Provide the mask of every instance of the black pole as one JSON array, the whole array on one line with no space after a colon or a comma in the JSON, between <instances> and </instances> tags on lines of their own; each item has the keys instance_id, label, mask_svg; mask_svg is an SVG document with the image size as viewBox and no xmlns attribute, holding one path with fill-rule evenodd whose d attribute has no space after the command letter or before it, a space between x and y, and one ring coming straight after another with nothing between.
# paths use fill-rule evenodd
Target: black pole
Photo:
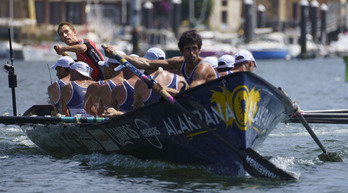
<instances>
[{"instance_id":1,"label":"black pole","mask_svg":"<svg viewBox=\"0 0 348 193\"><path fill-rule=\"evenodd\" d=\"M312 1L311 1L310 5L311 15L310 13L311 21L311 34L313 38L313 41L316 42L317 40L317 32L318 20L317 22L318 18L318 9L319 5L318 1L314 0Z\"/></svg>"},{"instance_id":2,"label":"black pole","mask_svg":"<svg viewBox=\"0 0 348 193\"><path fill-rule=\"evenodd\" d=\"M141 4L140 0L132 0L131 3L131 19L132 33L132 37L133 53L138 54L139 50L139 28L138 30L140 23L140 12Z\"/></svg>"},{"instance_id":3,"label":"black pole","mask_svg":"<svg viewBox=\"0 0 348 193\"><path fill-rule=\"evenodd\" d=\"M251 42L252 38L253 29L252 28L253 24L252 20L253 16L253 11L252 7L253 5L253 1L251 0L244 0L245 13L244 16L244 31L245 43L247 43Z\"/></svg>"},{"instance_id":4,"label":"black pole","mask_svg":"<svg viewBox=\"0 0 348 193\"><path fill-rule=\"evenodd\" d=\"M4 68L8 73L9 88L11 88L12 92L12 96L13 112L13 116L17 116L16 102L16 98L15 89L17 86L17 80L15 72L14 74L13 56L12 44L11 35L11 31L12 30L8 29L9 40L10 52L11 65L7 64L5 64Z\"/></svg>"},{"instance_id":5,"label":"black pole","mask_svg":"<svg viewBox=\"0 0 348 193\"><path fill-rule=\"evenodd\" d=\"M147 28L145 29L150 29L152 28L153 16L153 5L150 1L146 1L143 6L144 8L145 13L145 17L144 26Z\"/></svg>"},{"instance_id":6,"label":"black pole","mask_svg":"<svg viewBox=\"0 0 348 193\"><path fill-rule=\"evenodd\" d=\"M175 34L175 37L178 37L179 33L180 18L181 14L181 5L182 1L180 0L172 0L173 11L172 13L173 17L172 26L173 33Z\"/></svg>"},{"instance_id":7,"label":"black pole","mask_svg":"<svg viewBox=\"0 0 348 193\"><path fill-rule=\"evenodd\" d=\"M320 8L321 10L321 33L320 42L324 45L326 45L326 38L327 34L326 27L326 19L328 7L326 4L322 4Z\"/></svg>"},{"instance_id":8,"label":"black pole","mask_svg":"<svg viewBox=\"0 0 348 193\"><path fill-rule=\"evenodd\" d=\"M265 5L264 7L261 3L260 5L258 5L257 23L257 27L260 28L264 28L265 26Z\"/></svg>"},{"instance_id":9,"label":"black pole","mask_svg":"<svg viewBox=\"0 0 348 193\"><path fill-rule=\"evenodd\" d=\"M306 39L307 29L306 29L308 14L308 1L306 0L302 0L301 3L301 22L300 26L301 28L300 41L301 49L301 53L302 57L307 51L306 44Z\"/></svg>"}]
</instances>

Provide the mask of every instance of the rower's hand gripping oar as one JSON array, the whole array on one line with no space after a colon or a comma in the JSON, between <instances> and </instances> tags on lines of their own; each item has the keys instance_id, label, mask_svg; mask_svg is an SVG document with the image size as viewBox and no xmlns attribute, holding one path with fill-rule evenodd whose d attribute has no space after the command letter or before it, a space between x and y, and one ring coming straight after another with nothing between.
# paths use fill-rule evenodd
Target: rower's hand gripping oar
<instances>
[{"instance_id":1,"label":"rower's hand gripping oar","mask_svg":"<svg viewBox=\"0 0 348 193\"><path fill-rule=\"evenodd\" d=\"M342 162L342 160L337 153L333 152L326 153L328 152L326 150L316 135L311 128L308 123L305 119L301 113L300 109L299 109L298 105L294 105L295 114L298 119L303 125L314 140L323 152L323 153L318 156L321 161L327 161L338 162Z\"/></svg>"},{"instance_id":2,"label":"rower's hand gripping oar","mask_svg":"<svg viewBox=\"0 0 348 193\"><path fill-rule=\"evenodd\" d=\"M144 74L123 58L114 51L110 55L117 60L125 67L145 82L148 86L156 91L164 98L178 109L190 117L194 121L198 123L202 128L206 130L231 150L240 156L241 160L242 160L244 169L252 176L257 177L268 178L272 178L284 180L291 180L296 179L286 172L280 169L253 150L249 148L245 149L238 149L232 145L225 139L212 129L199 119L192 113L175 100L159 83L157 83L152 79ZM102 47L105 48L105 46Z\"/></svg>"},{"instance_id":3,"label":"rower's hand gripping oar","mask_svg":"<svg viewBox=\"0 0 348 193\"><path fill-rule=\"evenodd\" d=\"M64 52L60 55L65 56L70 56L65 52ZM58 53L58 46L56 45L55 44L54 48Z\"/></svg>"}]
</instances>

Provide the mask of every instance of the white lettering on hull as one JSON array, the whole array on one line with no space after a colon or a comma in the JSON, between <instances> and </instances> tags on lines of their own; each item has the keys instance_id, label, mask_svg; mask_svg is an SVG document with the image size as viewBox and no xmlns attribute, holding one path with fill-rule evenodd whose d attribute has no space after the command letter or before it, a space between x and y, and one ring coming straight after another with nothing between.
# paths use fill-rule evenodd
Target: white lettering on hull
<instances>
[{"instance_id":1,"label":"white lettering on hull","mask_svg":"<svg viewBox=\"0 0 348 193\"><path fill-rule=\"evenodd\" d=\"M128 144L133 144L132 139L136 139L140 138L139 134L130 127L131 126L127 124L121 126L108 129L105 129L105 130L114 141L118 144L123 147L127 145Z\"/></svg>"},{"instance_id":2,"label":"white lettering on hull","mask_svg":"<svg viewBox=\"0 0 348 193\"><path fill-rule=\"evenodd\" d=\"M135 119L135 123L137 127L141 133L150 144L159 149L162 149L163 147L163 146L158 136L160 136L160 131L156 128L158 127L151 127L145 122L140 119Z\"/></svg>"},{"instance_id":3,"label":"white lettering on hull","mask_svg":"<svg viewBox=\"0 0 348 193\"><path fill-rule=\"evenodd\" d=\"M105 150L110 152L119 150L119 148L116 143L113 142L110 137L101 130L99 129L95 130L89 130L89 133L93 136L94 136L97 141L103 146Z\"/></svg>"}]
</instances>

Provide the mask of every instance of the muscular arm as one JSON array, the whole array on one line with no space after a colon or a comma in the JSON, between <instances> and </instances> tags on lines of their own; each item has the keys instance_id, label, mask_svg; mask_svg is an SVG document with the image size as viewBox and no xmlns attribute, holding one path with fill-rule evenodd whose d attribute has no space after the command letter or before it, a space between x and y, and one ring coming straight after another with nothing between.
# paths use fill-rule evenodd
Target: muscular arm
<instances>
[{"instance_id":1,"label":"muscular arm","mask_svg":"<svg viewBox=\"0 0 348 193\"><path fill-rule=\"evenodd\" d=\"M59 97L59 91L58 84L55 82L48 87L48 92L49 98L55 112L58 112L56 108L55 104L57 101Z\"/></svg>"},{"instance_id":2,"label":"muscular arm","mask_svg":"<svg viewBox=\"0 0 348 193\"><path fill-rule=\"evenodd\" d=\"M132 64L137 68L147 70L157 70L159 66L160 67L161 67L165 70L174 70L180 68L181 64L183 63L184 59L183 57L174 57L167 60L149 60L141 57L137 57L126 55L120 55L121 57L125 59ZM105 53L106 56L110 58L114 58L116 51L113 47L109 46L105 46L107 47L104 47Z\"/></svg>"},{"instance_id":3,"label":"muscular arm","mask_svg":"<svg viewBox=\"0 0 348 193\"><path fill-rule=\"evenodd\" d=\"M60 107L60 111L62 115L69 116L69 111L67 107L67 104L70 99L72 95L72 89L70 84L66 85L61 89L61 94Z\"/></svg>"},{"instance_id":4,"label":"muscular arm","mask_svg":"<svg viewBox=\"0 0 348 193\"><path fill-rule=\"evenodd\" d=\"M108 85L106 83L99 87L98 86L97 92L97 96L96 107L97 115L100 116L101 116L107 106L109 106L112 100L111 95L112 94L110 89Z\"/></svg>"},{"instance_id":5,"label":"muscular arm","mask_svg":"<svg viewBox=\"0 0 348 193\"><path fill-rule=\"evenodd\" d=\"M193 80L191 84L190 83L190 88L194 87L195 86L199 86L197 85L203 84L210 80L216 79L216 75L214 69L207 63L200 63L197 67L195 71L193 76Z\"/></svg>"},{"instance_id":6,"label":"muscular arm","mask_svg":"<svg viewBox=\"0 0 348 193\"><path fill-rule=\"evenodd\" d=\"M145 95L148 96L149 90L147 87L147 85L141 80L139 80L135 83L134 90L135 88L134 92L133 105L133 109L137 109L143 106L144 104L144 100L143 96Z\"/></svg>"},{"instance_id":7,"label":"muscular arm","mask_svg":"<svg viewBox=\"0 0 348 193\"><path fill-rule=\"evenodd\" d=\"M92 84L88 86L84 100L83 108L84 108L87 113L91 115L95 115L96 114L96 110L94 105L96 98L97 93L96 93L98 86L98 84Z\"/></svg>"},{"instance_id":8,"label":"muscular arm","mask_svg":"<svg viewBox=\"0 0 348 193\"><path fill-rule=\"evenodd\" d=\"M87 48L88 47L84 44L75 44L77 45L73 45L65 46L57 45L56 44L55 49L58 55L62 55L65 52L69 52L82 53L86 52Z\"/></svg>"}]
</instances>

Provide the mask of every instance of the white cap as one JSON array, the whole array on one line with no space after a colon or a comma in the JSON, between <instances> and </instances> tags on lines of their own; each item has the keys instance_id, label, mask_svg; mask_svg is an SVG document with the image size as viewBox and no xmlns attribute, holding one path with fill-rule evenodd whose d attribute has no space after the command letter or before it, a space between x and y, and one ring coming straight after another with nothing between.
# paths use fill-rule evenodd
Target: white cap
<instances>
[{"instance_id":1,"label":"white cap","mask_svg":"<svg viewBox=\"0 0 348 193\"><path fill-rule=\"evenodd\" d=\"M64 57L60 57L56 63L52 66L51 65L51 69L55 69L58 66L66 68L70 68L71 64L73 64L75 62L71 57L67 56L62 56Z\"/></svg>"},{"instance_id":2,"label":"white cap","mask_svg":"<svg viewBox=\"0 0 348 193\"><path fill-rule=\"evenodd\" d=\"M70 65L70 69L78 71L81 75L91 78L90 74L91 74L93 70L89 65L84 62L80 61L79 61L75 63L71 66Z\"/></svg>"},{"instance_id":3,"label":"white cap","mask_svg":"<svg viewBox=\"0 0 348 193\"><path fill-rule=\"evenodd\" d=\"M108 60L104 61L99 61L98 64L100 66L104 66L109 67L109 63L112 63L119 64L119 63L116 59L110 58Z\"/></svg>"},{"instance_id":4,"label":"white cap","mask_svg":"<svg viewBox=\"0 0 348 193\"><path fill-rule=\"evenodd\" d=\"M135 57L139 57L139 55L135 54L130 54L129 56Z\"/></svg>"},{"instance_id":5,"label":"white cap","mask_svg":"<svg viewBox=\"0 0 348 193\"><path fill-rule=\"evenodd\" d=\"M251 52L250 52L246 50L242 50L238 51L235 55L235 63L233 64L243 63L241 62L249 61L253 61L255 65L256 68L257 66L256 62L255 60Z\"/></svg>"},{"instance_id":6,"label":"white cap","mask_svg":"<svg viewBox=\"0 0 348 193\"><path fill-rule=\"evenodd\" d=\"M109 58L108 60L104 61L99 61L98 64L100 66L104 66L109 67L109 63L121 64L117 61L117 60L113 58ZM126 55L126 53L122 51L118 50L117 52L116 50L117 54L122 55Z\"/></svg>"},{"instance_id":7,"label":"white cap","mask_svg":"<svg viewBox=\"0 0 348 193\"><path fill-rule=\"evenodd\" d=\"M232 55L227 54L222 56L218 59L218 64L217 68L232 68L234 67L235 59Z\"/></svg>"},{"instance_id":8,"label":"white cap","mask_svg":"<svg viewBox=\"0 0 348 193\"><path fill-rule=\"evenodd\" d=\"M218 59L216 57L212 56L208 56L204 58L202 62L206 62L210 64L213 68L216 68L218 63Z\"/></svg>"},{"instance_id":9,"label":"white cap","mask_svg":"<svg viewBox=\"0 0 348 193\"><path fill-rule=\"evenodd\" d=\"M157 60L161 59L165 60L166 58L165 53L162 49L154 47L149 49L148 49L144 56L144 58L151 60Z\"/></svg>"}]
</instances>

